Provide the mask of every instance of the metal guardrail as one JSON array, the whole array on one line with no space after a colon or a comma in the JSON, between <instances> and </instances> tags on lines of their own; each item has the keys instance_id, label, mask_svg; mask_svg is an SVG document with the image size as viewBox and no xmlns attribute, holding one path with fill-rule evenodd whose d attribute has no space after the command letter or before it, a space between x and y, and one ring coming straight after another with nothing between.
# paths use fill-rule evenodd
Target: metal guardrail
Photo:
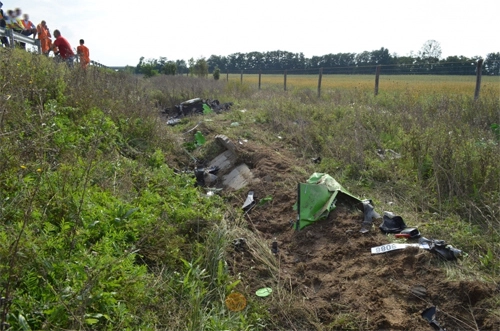
<instances>
[{"instance_id":1,"label":"metal guardrail","mask_svg":"<svg viewBox=\"0 0 500 331\"><path fill-rule=\"evenodd\" d=\"M8 37L9 39L9 44L13 49L15 46L15 42L20 42L32 45L36 47L37 47L38 53L41 54L41 44L39 39L34 39L31 37L23 35L19 33L15 32L11 29L1 28L0 26L0 37Z\"/></svg>"}]
</instances>

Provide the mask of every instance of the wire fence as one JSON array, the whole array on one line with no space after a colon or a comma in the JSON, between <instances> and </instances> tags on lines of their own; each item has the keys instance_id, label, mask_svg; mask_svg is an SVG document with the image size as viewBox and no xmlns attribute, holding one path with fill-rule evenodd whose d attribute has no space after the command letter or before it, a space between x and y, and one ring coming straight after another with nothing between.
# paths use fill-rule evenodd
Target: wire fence
<instances>
[{"instance_id":1,"label":"wire fence","mask_svg":"<svg viewBox=\"0 0 500 331\"><path fill-rule=\"evenodd\" d=\"M356 74L375 74L378 67L384 74L393 75L458 75L476 75L477 66L477 62L469 61L471 62L456 62L434 63L389 64L385 65L372 64L368 65L359 65L355 64L347 66L340 66L301 68L260 69L234 69L226 70L226 73L235 74L257 74L261 73L266 74L284 74L285 70L288 74L301 75L309 75L318 74L319 70L322 70L324 74L345 74L349 75ZM482 67L483 74L488 74L489 72L485 67ZM494 64L498 66L499 64Z\"/></svg>"},{"instance_id":2,"label":"wire fence","mask_svg":"<svg viewBox=\"0 0 500 331\"><path fill-rule=\"evenodd\" d=\"M244 75L258 75L258 89L261 90L262 75L283 75L283 85L285 92L287 89L287 76L292 75L318 75L318 81L317 90L319 98L321 96L322 82L323 75L375 75L374 95L377 95L379 90L379 77L381 74L388 75L450 75L450 69L457 75L476 75L476 85L474 93L474 98L476 101L479 97L481 85L481 80L483 72L483 60L479 59L476 63L470 63L466 64L458 62L445 65L434 64L390 65L376 65L343 67L331 67L315 69L297 69L275 70L241 70L238 72L226 70L226 80L229 81L229 74L239 74L241 83L243 83Z\"/></svg>"}]
</instances>

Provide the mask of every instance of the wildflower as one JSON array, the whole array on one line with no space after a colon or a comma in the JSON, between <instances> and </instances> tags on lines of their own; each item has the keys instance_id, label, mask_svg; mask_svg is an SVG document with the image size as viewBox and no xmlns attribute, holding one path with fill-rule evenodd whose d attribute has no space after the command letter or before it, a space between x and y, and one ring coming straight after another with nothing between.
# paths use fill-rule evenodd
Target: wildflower
<instances>
[{"instance_id":1,"label":"wildflower","mask_svg":"<svg viewBox=\"0 0 500 331\"><path fill-rule=\"evenodd\" d=\"M40 172L43 170L40 168L39 168L35 171Z\"/></svg>"},{"instance_id":2,"label":"wildflower","mask_svg":"<svg viewBox=\"0 0 500 331\"><path fill-rule=\"evenodd\" d=\"M27 167L23 165L19 166L23 169L27 169Z\"/></svg>"}]
</instances>

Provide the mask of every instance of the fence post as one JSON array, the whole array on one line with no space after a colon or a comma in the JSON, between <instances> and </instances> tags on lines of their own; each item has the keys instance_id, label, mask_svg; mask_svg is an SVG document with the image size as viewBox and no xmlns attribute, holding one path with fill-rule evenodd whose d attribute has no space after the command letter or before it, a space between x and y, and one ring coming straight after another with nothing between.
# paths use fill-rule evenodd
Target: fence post
<instances>
[{"instance_id":1,"label":"fence post","mask_svg":"<svg viewBox=\"0 0 500 331\"><path fill-rule=\"evenodd\" d=\"M258 86L258 89L261 90L261 70L259 70Z\"/></svg>"},{"instance_id":2,"label":"fence post","mask_svg":"<svg viewBox=\"0 0 500 331\"><path fill-rule=\"evenodd\" d=\"M41 41L40 39L36 39L35 42L37 49L39 55L42 54L41 45Z\"/></svg>"},{"instance_id":3,"label":"fence post","mask_svg":"<svg viewBox=\"0 0 500 331\"><path fill-rule=\"evenodd\" d=\"M379 64L376 68L375 86L374 95L376 96L378 95L379 83L379 78L381 66Z\"/></svg>"},{"instance_id":4,"label":"fence post","mask_svg":"<svg viewBox=\"0 0 500 331\"><path fill-rule=\"evenodd\" d=\"M479 59L477 63L476 72L476 84L474 98L475 101L479 98L481 81L483 59Z\"/></svg>"},{"instance_id":5,"label":"fence post","mask_svg":"<svg viewBox=\"0 0 500 331\"><path fill-rule=\"evenodd\" d=\"M226 73L226 81L230 80L229 79L229 73L227 68Z\"/></svg>"},{"instance_id":6,"label":"fence post","mask_svg":"<svg viewBox=\"0 0 500 331\"><path fill-rule=\"evenodd\" d=\"M285 70L284 73L284 91L287 91L287 70Z\"/></svg>"},{"instance_id":7,"label":"fence post","mask_svg":"<svg viewBox=\"0 0 500 331\"><path fill-rule=\"evenodd\" d=\"M242 85L243 81L243 70L241 70L240 75L240 82Z\"/></svg>"},{"instance_id":8,"label":"fence post","mask_svg":"<svg viewBox=\"0 0 500 331\"><path fill-rule=\"evenodd\" d=\"M14 34L12 29L6 29L7 34L9 38L10 43L10 47L13 48L15 48Z\"/></svg>"},{"instance_id":9,"label":"fence post","mask_svg":"<svg viewBox=\"0 0 500 331\"><path fill-rule=\"evenodd\" d=\"M323 68L321 67L319 71L318 88L318 98L320 98L321 92L321 84L322 78Z\"/></svg>"}]
</instances>

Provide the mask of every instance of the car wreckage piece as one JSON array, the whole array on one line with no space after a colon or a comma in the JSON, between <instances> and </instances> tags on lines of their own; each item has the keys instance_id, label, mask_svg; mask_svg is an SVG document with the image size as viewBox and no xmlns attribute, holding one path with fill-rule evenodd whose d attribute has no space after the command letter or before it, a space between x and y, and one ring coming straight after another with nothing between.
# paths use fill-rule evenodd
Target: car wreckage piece
<instances>
[{"instance_id":1,"label":"car wreckage piece","mask_svg":"<svg viewBox=\"0 0 500 331\"><path fill-rule=\"evenodd\" d=\"M177 110L177 117L181 117L197 113L202 114L207 108L216 112L219 112L229 110L233 104L232 102L224 103L221 104L218 100L203 99L199 98L195 98L183 102L178 105L175 105L175 109Z\"/></svg>"},{"instance_id":2,"label":"car wreckage piece","mask_svg":"<svg viewBox=\"0 0 500 331\"><path fill-rule=\"evenodd\" d=\"M339 199L357 206L362 205L362 200L352 195L345 189L332 177L325 173L313 173L306 183L298 183L298 198L294 208L298 214L297 220L295 223L295 229L300 230L304 227L328 216L329 212L336 207L336 203ZM363 211L370 214L365 216L366 220L376 216L373 212L373 208L367 208Z\"/></svg>"}]
</instances>

